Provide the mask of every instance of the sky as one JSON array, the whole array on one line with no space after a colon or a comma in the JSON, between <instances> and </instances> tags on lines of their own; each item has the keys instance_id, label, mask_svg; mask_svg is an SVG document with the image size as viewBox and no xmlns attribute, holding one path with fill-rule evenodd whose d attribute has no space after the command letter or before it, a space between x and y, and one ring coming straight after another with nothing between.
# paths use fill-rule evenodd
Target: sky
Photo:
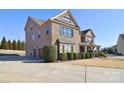
<instances>
[{"instance_id":1,"label":"sky","mask_svg":"<svg viewBox=\"0 0 124 93\"><path fill-rule=\"evenodd\" d=\"M113 10L97 9L72 9L70 10L73 16L75 16L77 22L80 26L81 30L82 31L86 29L91 28L95 34L96 35L95 42L95 43L100 45L103 47L109 47L115 45L117 42L119 34L120 34L124 33L124 10L117 10L111 9ZM21 9L17 10L2 10L1 8L0 13L0 41L4 35L7 39L14 40L25 40L25 33L24 29L28 16L30 16L38 18L44 20L46 20L64 11L65 10L55 9L42 9L32 10L34 9L26 10Z\"/></svg>"}]
</instances>

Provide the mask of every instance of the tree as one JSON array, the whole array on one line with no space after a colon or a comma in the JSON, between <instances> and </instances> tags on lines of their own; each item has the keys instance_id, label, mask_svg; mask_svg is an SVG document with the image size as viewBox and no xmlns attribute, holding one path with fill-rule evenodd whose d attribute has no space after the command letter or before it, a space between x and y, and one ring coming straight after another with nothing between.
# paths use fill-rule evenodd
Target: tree
<instances>
[{"instance_id":1,"label":"tree","mask_svg":"<svg viewBox=\"0 0 124 93\"><path fill-rule=\"evenodd\" d=\"M25 50L25 44L23 40L21 43L21 50Z\"/></svg>"},{"instance_id":2,"label":"tree","mask_svg":"<svg viewBox=\"0 0 124 93\"><path fill-rule=\"evenodd\" d=\"M6 38L4 36L1 42L1 49L8 49L8 45L6 41Z\"/></svg>"},{"instance_id":3,"label":"tree","mask_svg":"<svg viewBox=\"0 0 124 93\"><path fill-rule=\"evenodd\" d=\"M13 40L12 45L12 49L15 50L17 49L17 45L15 40Z\"/></svg>"},{"instance_id":4,"label":"tree","mask_svg":"<svg viewBox=\"0 0 124 93\"><path fill-rule=\"evenodd\" d=\"M12 49L12 44L10 40L8 40L8 49L12 50L10 49Z\"/></svg>"},{"instance_id":5,"label":"tree","mask_svg":"<svg viewBox=\"0 0 124 93\"><path fill-rule=\"evenodd\" d=\"M17 50L21 50L21 43L19 39L17 42Z\"/></svg>"}]
</instances>

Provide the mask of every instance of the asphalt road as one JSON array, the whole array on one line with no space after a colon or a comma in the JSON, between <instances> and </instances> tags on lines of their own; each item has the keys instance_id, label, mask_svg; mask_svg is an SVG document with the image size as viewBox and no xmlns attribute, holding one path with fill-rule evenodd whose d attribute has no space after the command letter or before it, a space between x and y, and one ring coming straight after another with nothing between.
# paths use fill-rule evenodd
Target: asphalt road
<instances>
[{"instance_id":1,"label":"asphalt road","mask_svg":"<svg viewBox=\"0 0 124 93\"><path fill-rule=\"evenodd\" d=\"M12 83L16 82L27 83L25 82L34 83L44 83L42 82L49 83L86 83L84 82L91 83L123 83L124 81L124 69L114 69L110 68L94 67L88 67L73 65L69 62L53 63L41 63L38 61L31 61L33 60L24 61L20 60L22 61L0 61L0 82L12 82Z\"/></svg>"}]
</instances>

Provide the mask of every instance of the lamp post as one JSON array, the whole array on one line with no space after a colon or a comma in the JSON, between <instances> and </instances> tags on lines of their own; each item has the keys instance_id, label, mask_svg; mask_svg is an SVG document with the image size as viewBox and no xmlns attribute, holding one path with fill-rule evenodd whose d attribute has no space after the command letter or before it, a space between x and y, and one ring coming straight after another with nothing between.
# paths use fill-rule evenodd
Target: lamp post
<instances>
[{"instance_id":1,"label":"lamp post","mask_svg":"<svg viewBox=\"0 0 124 93\"><path fill-rule=\"evenodd\" d=\"M85 83L87 83L87 65L85 65Z\"/></svg>"}]
</instances>

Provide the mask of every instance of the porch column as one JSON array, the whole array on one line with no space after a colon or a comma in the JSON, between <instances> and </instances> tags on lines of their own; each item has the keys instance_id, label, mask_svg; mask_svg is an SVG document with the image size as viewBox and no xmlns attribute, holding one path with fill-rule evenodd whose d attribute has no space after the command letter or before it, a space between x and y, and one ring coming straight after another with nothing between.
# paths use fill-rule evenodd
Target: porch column
<instances>
[{"instance_id":1,"label":"porch column","mask_svg":"<svg viewBox=\"0 0 124 93\"><path fill-rule=\"evenodd\" d=\"M85 50L86 53L87 51L87 46L84 46Z\"/></svg>"}]
</instances>

